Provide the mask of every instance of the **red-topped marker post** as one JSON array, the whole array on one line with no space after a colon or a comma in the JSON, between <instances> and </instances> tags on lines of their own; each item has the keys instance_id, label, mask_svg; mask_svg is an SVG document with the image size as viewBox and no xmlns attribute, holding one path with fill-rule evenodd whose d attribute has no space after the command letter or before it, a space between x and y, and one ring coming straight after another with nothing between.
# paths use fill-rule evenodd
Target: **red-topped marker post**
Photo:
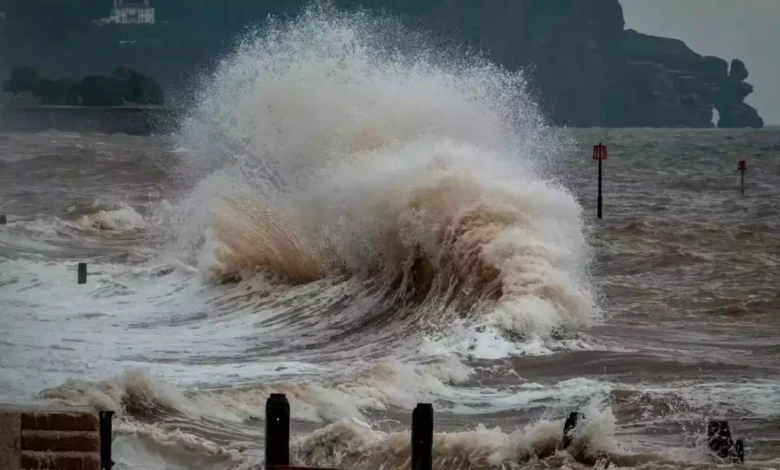
<instances>
[{"instance_id":1,"label":"red-topped marker post","mask_svg":"<svg viewBox=\"0 0 780 470\"><path fill-rule=\"evenodd\" d=\"M608 154L607 147L601 143L593 147L593 159L598 161L598 185L597 208L597 218L602 220L602 208L603 204L602 195L602 161L608 159Z\"/></svg>"},{"instance_id":2,"label":"red-topped marker post","mask_svg":"<svg viewBox=\"0 0 780 470\"><path fill-rule=\"evenodd\" d=\"M738 171L740 171L741 175L741 194L744 195L744 176L745 172L747 169L746 160L740 160L738 163Z\"/></svg>"}]
</instances>

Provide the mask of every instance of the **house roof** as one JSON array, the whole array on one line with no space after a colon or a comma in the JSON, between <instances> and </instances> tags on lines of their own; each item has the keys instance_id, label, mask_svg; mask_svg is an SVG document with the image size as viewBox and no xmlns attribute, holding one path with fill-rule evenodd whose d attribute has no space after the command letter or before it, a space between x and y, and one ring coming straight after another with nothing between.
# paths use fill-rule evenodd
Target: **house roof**
<instances>
[{"instance_id":1,"label":"house roof","mask_svg":"<svg viewBox=\"0 0 780 470\"><path fill-rule=\"evenodd\" d=\"M118 9L150 9L154 8L150 6L141 2L121 2L123 3L118 3L116 7Z\"/></svg>"}]
</instances>

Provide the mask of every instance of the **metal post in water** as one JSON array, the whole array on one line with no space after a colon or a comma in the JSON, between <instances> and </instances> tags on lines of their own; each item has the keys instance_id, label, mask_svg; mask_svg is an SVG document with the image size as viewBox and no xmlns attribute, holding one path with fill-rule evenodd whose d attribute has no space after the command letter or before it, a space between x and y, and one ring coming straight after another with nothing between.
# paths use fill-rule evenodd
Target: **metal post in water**
<instances>
[{"instance_id":1,"label":"metal post in water","mask_svg":"<svg viewBox=\"0 0 780 470\"><path fill-rule=\"evenodd\" d=\"M740 160L738 164L738 171L740 171L741 175L741 195L744 195L744 189L745 191L744 182L744 175L747 168L746 164L746 160Z\"/></svg>"},{"instance_id":2,"label":"metal post in water","mask_svg":"<svg viewBox=\"0 0 780 470\"><path fill-rule=\"evenodd\" d=\"M602 183L602 161L608 159L607 147L600 143L593 147L593 159L598 161L598 184L597 207L597 218L602 220L603 212Z\"/></svg>"},{"instance_id":3,"label":"metal post in water","mask_svg":"<svg viewBox=\"0 0 780 470\"><path fill-rule=\"evenodd\" d=\"M741 195L744 195L744 171L742 171L741 174Z\"/></svg>"},{"instance_id":4,"label":"metal post in water","mask_svg":"<svg viewBox=\"0 0 780 470\"><path fill-rule=\"evenodd\" d=\"M112 460L112 418L114 414L114 411L99 411L99 425L100 447L100 470L111 470L114 464Z\"/></svg>"},{"instance_id":5,"label":"metal post in water","mask_svg":"<svg viewBox=\"0 0 780 470\"><path fill-rule=\"evenodd\" d=\"M603 209L602 186L602 159L598 159L598 192L597 211L597 215L598 219L603 219Z\"/></svg>"},{"instance_id":6,"label":"metal post in water","mask_svg":"<svg viewBox=\"0 0 780 470\"><path fill-rule=\"evenodd\" d=\"M265 464L266 468L273 466L285 466L289 465L290 445L290 404L284 394L273 393L268 399L266 403L265 416L266 420L265 435Z\"/></svg>"},{"instance_id":7,"label":"metal post in water","mask_svg":"<svg viewBox=\"0 0 780 470\"><path fill-rule=\"evenodd\" d=\"M411 437L412 441L411 458L411 470L432 470L432 463L433 429L434 427L433 414L433 408L432 404L418 403L413 412Z\"/></svg>"}]
</instances>

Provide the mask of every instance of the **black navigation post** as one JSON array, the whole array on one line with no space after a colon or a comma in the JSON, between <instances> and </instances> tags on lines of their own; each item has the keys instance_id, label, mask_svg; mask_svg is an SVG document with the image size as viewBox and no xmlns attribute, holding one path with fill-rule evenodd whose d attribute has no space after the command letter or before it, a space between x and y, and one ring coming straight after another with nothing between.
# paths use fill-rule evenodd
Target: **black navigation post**
<instances>
[{"instance_id":1,"label":"black navigation post","mask_svg":"<svg viewBox=\"0 0 780 470\"><path fill-rule=\"evenodd\" d=\"M744 182L744 176L745 172L747 169L746 160L740 160L738 164L738 171L740 171L741 175L741 194L744 195L744 189L745 191Z\"/></svg>"},{"instance_id":2,"label":"black navigation post","mask_svg":"<svg viewBox=\"0 0 780 470\"><path fill-rule=\"evenodd\" d=\"M593 151L593 159L598 161L598 185L597 208L597 218L602 220L603 216L602 179L602 161L608 159L607 147L600 143L594 146Z\"/></svg>"}]
</instances>

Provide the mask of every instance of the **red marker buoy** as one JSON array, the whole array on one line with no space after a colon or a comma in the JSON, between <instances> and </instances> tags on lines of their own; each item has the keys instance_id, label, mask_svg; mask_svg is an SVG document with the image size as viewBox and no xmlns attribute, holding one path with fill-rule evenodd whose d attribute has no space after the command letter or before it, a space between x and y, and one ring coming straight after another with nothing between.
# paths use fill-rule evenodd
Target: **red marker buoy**
<instances>
[{"instance_id":1,"label":"red marker buoy","mask_svg":"<svg viewBox=\"0 0 780 470\"><path fill-rule=\"evenodd\" d=\"M597 218L602 220L602 161L608 159L607 147L601 143L593 147L593 159L598 161L598 185L597 208Z\"/></svg>"},{"instance_id":2,"label":"red marker buoy","mask_svg":"<svg viewBox=\"0 0 780 470\"><path fill-rule=\"evenodd\" d=\"M741 194L744 195L744 174L747 169L746 160L740 160L738 164L738 171L740 171L741 175Z\"/></svg>"}]
</instances>

